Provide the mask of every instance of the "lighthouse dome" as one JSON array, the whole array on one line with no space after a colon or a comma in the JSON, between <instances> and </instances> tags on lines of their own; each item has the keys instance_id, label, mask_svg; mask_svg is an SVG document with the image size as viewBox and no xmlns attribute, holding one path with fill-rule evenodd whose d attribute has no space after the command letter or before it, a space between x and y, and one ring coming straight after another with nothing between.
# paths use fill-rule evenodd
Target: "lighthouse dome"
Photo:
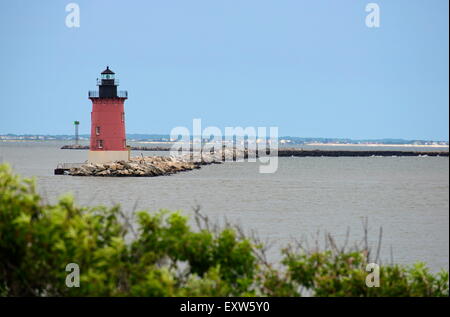
<instances>
[{"instance_id":1,"label":"lighthouse dome","mask_svg":"<svg viewBox=\"0 0 450 317\"><path fill-rule=\"evenodd\" d=\"M114 72L109 69L109 66L107 66L107 68L100 74L116 74Z\"/></svg>"},{"instance_id":2,"label":"lighthouse dome","mask_svg":"<svg viewBox=\"0 0 450 317\"><path fill-rule=\"evenodd\" d=\"M104 80L109 80L114 79L114 75L115 73L109 69L109 66L107 66L107 67L101 74L101 78Z\"/></svg>"}]
</instances>

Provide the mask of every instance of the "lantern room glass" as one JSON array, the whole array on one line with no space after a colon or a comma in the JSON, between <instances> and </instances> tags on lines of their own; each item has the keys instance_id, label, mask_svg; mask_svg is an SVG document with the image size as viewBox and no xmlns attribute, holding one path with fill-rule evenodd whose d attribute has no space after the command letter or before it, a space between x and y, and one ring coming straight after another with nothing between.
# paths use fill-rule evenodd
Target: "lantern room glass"
<instances>
[{"instance_id":1,"label":"lantern room glass","mask_svg":"<svg viewBox=\"0 0 450 317\"><path fill-rule=\"evenodd\" d=\"M103 79L107 80L114 79L114 74L101 74L101 78L103 81Z\"/></svg>"}]
</instances>

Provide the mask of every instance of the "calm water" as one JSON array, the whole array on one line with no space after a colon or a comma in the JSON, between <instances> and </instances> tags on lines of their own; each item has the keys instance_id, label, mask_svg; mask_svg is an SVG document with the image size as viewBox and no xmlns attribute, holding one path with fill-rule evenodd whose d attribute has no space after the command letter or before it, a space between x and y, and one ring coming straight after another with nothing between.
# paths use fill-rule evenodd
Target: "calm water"
<instances>
[{"instance_id":1,"label":"calm water","mask_svg":"<svg viewBox=\"0 0 450 317\"><path fill-rule=\"evenodd\" d=\"M121 203L124 209L130 212L135 208L153 210L164 208L191 213L194 206L199 205L202 211L216 221L221 222L226 218L232 222L241 224L247 231L254 230L264 240L268 239L274 244L269 253L270 260L279 260L279 248L297 239L306 239L312 242L317 232L330 232L339 239L343 239L349 227L352 241L359 241L362 236L362 218L368 217L372 243L377 241L378 227L383 226L382 257L386 262L390 261L391 246L395 263L410 264L417 261L426 262L434 271L449 266L449 158L429 157L313 158L280 158L278 171L274 174L258 174L258 163L228 163L203 167L199 170L165 177L145 178L109 178L54 176L53 170L58 162L83 162L87 157L87 151L59 150L60 142L0 142L0 160L9 162L18 173L28 176L36 176L40 190L51 202L65 192L73 192L79 204L112 204ZM147 152L143 155L155 155L155 152Z\"/></svg>"}]
</instances>

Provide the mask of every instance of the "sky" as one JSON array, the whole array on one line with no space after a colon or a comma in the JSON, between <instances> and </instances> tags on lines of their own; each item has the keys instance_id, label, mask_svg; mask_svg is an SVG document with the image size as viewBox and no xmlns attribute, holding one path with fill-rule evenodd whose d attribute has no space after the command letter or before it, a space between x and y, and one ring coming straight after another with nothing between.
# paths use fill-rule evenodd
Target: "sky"
<instances>
[{"instance_id":1,"label":"sky","mask_svg":"<svg viewBox=\"0 0 450 317\"><path fill-rule=\"evenodd\" d=\"M354 0L135 0L35 0L0 0L0 134L73 134L73 120L80 120L80 133L89 134L91 103L87 96L88 90L96 90L96 79L108 64L120 80L120 90L128 90L129 98L125 104L127 133L169 134L172 128L182 125L192 130L192 119L201 118L202 126L233 127L278 127L281 136L369 139L391 138L449 140L449 44L448 40L449 4L447 0L370 1ZM366 4L376 2L380 9L380 28L366 27ZM66 5L73 2L80 7L80 27L66 27Z\"/></svg>"}]
</instances>

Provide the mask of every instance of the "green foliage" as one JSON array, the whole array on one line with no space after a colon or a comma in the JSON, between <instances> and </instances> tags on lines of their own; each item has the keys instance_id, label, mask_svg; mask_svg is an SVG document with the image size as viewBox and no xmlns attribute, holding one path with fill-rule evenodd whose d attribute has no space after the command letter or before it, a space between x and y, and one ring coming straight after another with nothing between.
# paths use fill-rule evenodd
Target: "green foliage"
<instances>
[{"instance_id":1,"label":"green foliage","mask_svg":"<svg viewBox=\"0 0 450 317\"><path fill-rule=\"evenodd\" d=\"M370 288L365 285L367 257L363 251L339 252L328 250L321 252L295 252L284 249L283 268L277 270L261 258L262 246L247 238L230 227L218 231L200 227L196 230L191 228L186 217L177 212L173 213L164 210L152 214L144 211L136 213L136 233L118 207L81 207L76 205L71 196L64 196L55 204L44 203L38 194L33 180L23 179L13 174L7 165L0 165L0 296L299 296L306 293L318 296L448 296L448 272L432 275L422 263L412 267L386 266L381 267L380 288ZM80 268L80 287L68 288L65 283L67 274L65 268L68 263L77 263Z\"/></svg>"},{"instance_id":2,"label":"green foliage","mask_svg":"<svg viewBox=\"0 0 450 317\"><path fill-rule=\"evenodd\" d=\"M368 296L372 297L379 296L397 297L404 296L410 297L415 296L448 296L448 272L442 272L436 275L431 274L425 266L420 263L410 267L404 267L397 265L380 266L380 287L367 287L365 283L368 273L366 272L367 260L365 252L345 252L327 250L323 252L310 252L298 254L285 251L286 256L282 262L287 266L292 283L300 287L304 287L311 291L314 296Z\"/></svg>"}]
</instances>

